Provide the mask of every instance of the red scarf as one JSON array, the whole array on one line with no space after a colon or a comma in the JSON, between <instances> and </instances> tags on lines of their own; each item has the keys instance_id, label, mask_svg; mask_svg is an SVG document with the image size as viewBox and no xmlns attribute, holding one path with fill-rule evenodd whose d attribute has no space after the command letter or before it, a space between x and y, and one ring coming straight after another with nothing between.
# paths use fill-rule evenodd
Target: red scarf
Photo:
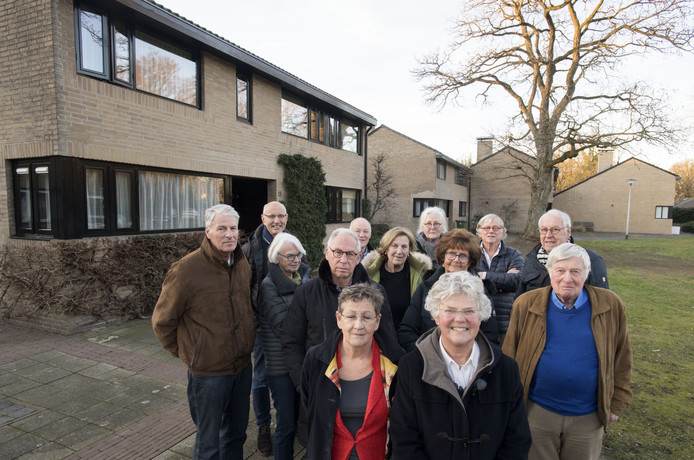
<instances>
[{"instance_id":1,"label":"red scarf","mask_svg":"<svg viewBox=\"0 0 694 460\"><path fill-rule=\"evenodd\" d=\"M374 340L372 346L372 366L373 370L363 423L354 437L344 424L339 409L336 414L332 448L332 460L346 460L355 446L359 460L381 460L385 459L387 436L388 406L384 390L384 382L381 370L380 355L380 349ZM338 369L342 368L339 344L336 356Z\"/></svg>"}]
</instances>

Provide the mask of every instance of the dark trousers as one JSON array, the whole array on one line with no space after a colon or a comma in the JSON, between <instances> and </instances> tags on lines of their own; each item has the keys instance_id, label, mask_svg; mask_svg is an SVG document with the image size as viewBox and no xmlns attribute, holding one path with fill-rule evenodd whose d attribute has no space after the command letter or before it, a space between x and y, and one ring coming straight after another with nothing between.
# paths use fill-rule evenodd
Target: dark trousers
<instances>
[{"instance_id":1,"label":"dark trousers","mask_svg":"<svg viewBox=\"0 0 694 460\"><path fill-rule=\"evenodd\" d=\"M274 460L293 460L293 450L299 399L295 388L288 374L273 376L267 376L268 382L276 408L277 425L273 437L273 444Z\"/></svg>"},{"instance_id":2,"label":"dark trousers","mask_svg":"<svg viewBox=\"0 0 694 460\"><path fill-rule=\"evenodd\" d=\"M271 422L270 392L268 385L266 374L266 369L264 353L261 340L258 336L255 341L253 352L253 367L252 390L252 395L253 407L256 418L256 422L257 426L270 426Z\"/></svg>"},{"instance_id":3,"label":"dark trousers","mask_svg":"<svg viewBox=\"0 0 694 460\"><path fill-rule=\"evenodd\" d=\"M252 371L250 366L236 374L217 376L195 376L188 372L188 386L187 391L190 411L192 419L197 428L196 441L193 453L193 460L219 460L224 459L243 460L243 445L245 441L249 410L249 399Z\"/></svg>"}]
</instances>

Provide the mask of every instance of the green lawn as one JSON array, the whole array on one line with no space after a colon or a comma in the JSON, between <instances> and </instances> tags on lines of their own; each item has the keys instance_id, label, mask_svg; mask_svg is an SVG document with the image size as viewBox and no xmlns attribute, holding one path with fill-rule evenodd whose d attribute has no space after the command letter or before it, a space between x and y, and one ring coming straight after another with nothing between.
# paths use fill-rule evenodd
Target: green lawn
<instances>
[{"instance_id":1,"label":"green lawn","mask_svg":"<svg viewBox=\"0 0 694 460\"><path fill-rule=\"evenodd\" d=\"M694 238L663 238L608 241L580 241L579 244L595 250L603 256L608 266L610 286L626 303L634 358L633 379L634 398L631 406L619 422L611 426L606 439L603 453L611 459L694 459L694 327Z\"/></svg>"}]
</instances>

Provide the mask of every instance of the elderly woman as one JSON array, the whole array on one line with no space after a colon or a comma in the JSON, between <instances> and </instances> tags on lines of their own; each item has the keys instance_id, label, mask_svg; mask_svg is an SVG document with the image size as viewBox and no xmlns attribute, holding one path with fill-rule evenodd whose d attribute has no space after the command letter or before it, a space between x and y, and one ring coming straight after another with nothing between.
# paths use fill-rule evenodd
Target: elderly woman
<instances>
[{"instance_id":1,"label":"elderly woman","mask_svg":"<svg viewBox=\"0 0 694 460\"><path fill-rule=\"evenodd\" d=\"M367 255L362 262L372 280L383 287L387 295L396 329L397 329L416 289L422 282L426 273L433 268L431 260L426 254L414 252L415 240L411 232L403 227L394 227L386 232L381 239L378 248Z\"/></svg>"},{"instance_id":2,"label":"elderly woman","mask_svg":"<svg viewBox=\"0 0 694 460\"><path fill-rule=\"evenodd\" d=\"M363 283L344 288L339 295L336 318L339 330L330 336L321 344L309 349L302 369L301 388L302 403L310 421L306 457L310 460L382 460L386 457L387 424L389 412L389 388L397 368L395 364L402 350L387 350L374 339L374 333L378 328L381 317L380 310L384 297L376 286Z\"/></svg>"},{"instance_id":3,"label":"elderly woman","mask_svg":"<svg viewBox=\"0 0 694 460\"><path fill-rule=\"evenodd\" d=\"M390 433L394 458L399 460L416 459L526 459L531 440L522 396L523 392L518 369L513 360L501 354L497 346L488 341L479 331L481 322L490 317L492 309L481 279L464 271L443 274L432 287L426 299L426 308L434 319L437 327L426 334L417 344L416 350L401 359L391 413Z\"/></svg>"},{"instance_id":4,"label":"elderly woman","mask_svg":"<svg viewBox=\"0 0 694 460\"><path fill-rule=\"evenodd\" d=\"M268 249L268 275L262 280L258 306L259 334L265 353L266 367L269 387L276 405L277 426L272 439L275 460L293 459L293 448L297 417L298 395L290 378L280 339L280 328L297 287L308 279L309 267L301 262L306 252L299 240L293 235L286 233L279 233L273 240Z\"/></svg>"},{"instance_id":5,"label":"elderly woman","mask_svg":"<svg viewBox=\"0 0 694 460\"><path fill-rule=\"evenodd\" d=\"M474 235L463 229L455 229L446 233L441 237L436 250L437 259L440 265L416 290L401 322L398 331L398 339L402 347L408 351L414 349L416 341L421 335L435 326L435 322L429 313L424 307L427 295L432 286L443 274L461 271L467 271L476 276L476 267L481 253L479 243ZM491 341L498 342L498 331L493 308L491 315L482 325L482 330ZM485 289L494 292L494 286L485 281Z\"/></svg>"},{"instance_id":6,"label":"elderly woman","mask_svg":"<svg viewBox=\"0 0 694 460\"><path fill-rule=\"evenodd\" d=\"M417 246L417 250L428 255L432 260L436 260L436 245L442 234L448 231L448 222L445 211L438 207L427 207L420 214L419 226L416 238Z\"/></svg>"},{"instance_id":7,"label":"elderly woman","mask_svg":"<svg viewBox=\"0 0 694 460\"><path fill-rule=\"evenodd\" d=\"M616 421L631 401L631 353L624 305L620 298L611 291L585 284L591 268L591 260L586 250L575 244L563 243L550 251L546 265L549 273L551 286L530 291L521 295L514 303L508 331L503 346L504 353L516 360L521 371L521 378L528 407L528 419L533 440L529 456L535 459L599 459L604 431L608 424Z\"/></svg>"},{"instance_id":8,"label":"elderly woman","mask_svg":"<svg viewBox=\"0 0 694 460\"><path fill-rule=\"evenodd\" d=\"M495 286L495 293L491 296L497 318L499 333L502 338L506 332L511 313L511 309L519 283L519 274L524 265L524 259L520 252L504 243L507 233L503 220L495 214L487 214L480 219L477 224L477 234L481 240L481 256L476 267L481 280L487 280Z\"/></svg>"}]
</instances>

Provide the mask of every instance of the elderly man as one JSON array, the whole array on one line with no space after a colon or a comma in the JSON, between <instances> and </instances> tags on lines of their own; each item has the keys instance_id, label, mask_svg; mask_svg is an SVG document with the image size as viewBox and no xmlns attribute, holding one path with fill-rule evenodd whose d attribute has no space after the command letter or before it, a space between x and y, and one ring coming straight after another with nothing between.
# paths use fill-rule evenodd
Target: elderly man
<instances>
[{"instance_id":1,"label":"elderly man","mask_svg":"<svg viewBox=\"0 0 694 460\"><path fill-rule=\"evenodd\" d=\"M252 273L251 288L254 310L257 311L257 300L261 284L268 271L268 249L274 237L285 230L289 218L285 207L281 202L273 201L264 205L261 217L262 224L251 234L248 242L242 248L251 265ZM254 347L253 356L252 400L258 428L257 435L257 443L258 449L263 455L268 456L272 455L270 399L270 394L266 376L265 358L261 340L257 340Z\"/></svg>"},{"instance_id":2,"label":"elderly man","mask_svg":"<svg viewBox=\"0 0 694 460\"><path fill-rule=\"evenodd\" d=\"M519 284L515 294L516 298L523 293L541 287L549 286L550 280L546 265L547 258L554 248L566 242L571 242L571 220L568 214L556 209L552 209L543 214L538 221L538 225L540 236L540 244L536 246L527 254L525 264L519 275ZM591 264L590 272L586 282L591 285L604 288L609 288L606 266L601 256L592 251L586 250L590 258Z\"/></svg>"},{"instance_id":3,"label":"elderly man","mask_svg":"<svg viewBox=\"0 0 694 460\"><path fill-rule=\"evenodd\" d=\"M620 298L611 291L585 284L592 262L586 250L572 243L565 243L553 249L547 260L551 286L525 293L514 302L510 324L503 346L503 352L517 361L528 407L528 419L533 439L529 458L537 460L599 460L603 433L608 424L616 421L631 401L631 352L624 305Z\"/></svg>"},{"instance_id":4,"label":"elderly man","mask_svg":"<svg viewBox=\"0 0 694 460\"><path fill-rule=\"evenodd\" d=\"M200 247L173 264L166 275L152 318L153 330L163 347L182 360L188 367L188 398L191 416L197 428L196 440L193 459L242 459L248 419L251 378L251 353L254 341L255 328L249 290L251 274L250 266L237 245L239 215L231 206L220 204L207 209L205 213L205 237Z\"/></svg>"},{"instance_id":5,"label":"elderly man","mask_svg":"<svg viewBox=\"0 0 694 460\"><path fill-rule=\"evenodd\" d=\"M305 283L296 290L283 324L281 340L285 350L287 364L293 383L298 387L300 382L301 370L306 351L312 346L321 343L328 335L337 330L335 314L337 310L337 299L342 288L358 283L371 283L365 268L359 263L360 243L357 236L350 229L340 228L333 231L328 240L324 255L324 260L320 263L318 277ZM390 308L386 298L381 309L382 318L375 336L379 343L387 344L388 349L400 350Z\"/></svg>"},{"instance_id":6,"label":"elderly man","mask_svg":"<svg viewBox=\"0 0 694 460\"><path fill-rule=\"evenodd\" d=\"M374 249L372 248L369 242L372 234L371 224L368 220L362 217L358 217L351 221L349 229L356 234L360 242L361 250L359 260L363 260L367 253Z\"/></svg>"}]
</instances>

